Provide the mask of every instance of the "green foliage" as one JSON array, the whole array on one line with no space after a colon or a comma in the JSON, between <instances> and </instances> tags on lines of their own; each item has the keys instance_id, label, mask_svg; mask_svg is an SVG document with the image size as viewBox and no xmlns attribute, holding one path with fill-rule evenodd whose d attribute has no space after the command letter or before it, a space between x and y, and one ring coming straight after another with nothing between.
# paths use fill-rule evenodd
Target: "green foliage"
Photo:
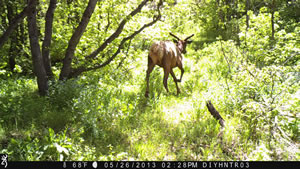
<instances>
[{"instance_id":1,"label":"green foliage","mask_svg":"<svg viewBox=\"0 0 300 169\"><path fill-rule=\"evenodd\" d=\"M243 27L241 32L239 35L242 42L242 47L247 53L247 60L259 67L270 65L274 64L287 66L288 65L295 65L299 59L299 42L296 40L299 39L299 33L300 25L295 23L294 32L287 33L285 29L279 29L279 25L275 25L276 31L275 35L276 43L272 42L270 39L271 33L270 24L263 24L266 23L270 23L271 16L267 13L261 13L257 15L250 13L251 20L251 24L250 28L246 30L246 26Z\"/></svg>"},{"instance_id":2,"label":"green foliage","mask_svg":"<svg viewBox=\"0 0 300 169\"><path fill-rule=\"evenodd\" d=\"M52 160L56 161L75 160L208 160L299 160L299 112L300 108L299 87L299 40L300 30L295 13L283 2L279 1L275 10L275 39L271 39L271 11L266 4L253 1L251 4L253 11L248 10L249 24L247 29L246 22L245 5L241 0L238 4L231 4L226 1L221 0L219 5L214 1L194 1L165 1L162 21L136 36L131 42L126 44L116 59L107 66L98 70L85 73L77 78L65 81L51 80L48 93L45 97L38 96L36 81L33 77L22 75L25 71L30 73L30 59L22 55L16 58L17 64L14 72L9 71L7 62L10 44L6 44L0 50L5 59L0 61L0 153L8 153L11 160ZM167 79L170 93L166 93L162 83L163 75L162 69L156 66L150 77L150 95L148 99L144 97L148 49L153 41L170 39L168 32L172 32L183 38L195 32L194 43L187 47L187 54L183 57L184 73L183 80L179 85L182 93L176 96L176 88L172 78ZM118 24L137 4L122 0L100 1L76 50L74 64L91 64L83 57L96 49L117 28ZM54 62L62 58L75 26L79 23L87 1L62 1L57 4L55 15L51 55ZM144 10L125 25L123 33L106 49L101 54L97 62L101 63L109 55L114 52L121 39L152 19L152 9L155 5L154 1L145 6ZM211 100L224 119L226 124L224 128L211 116L205 105L206 100ZM43 31L43 18L47 9L47 1L41 1L38 20ZM57 79L62 64L58 63L52 66ZM26 42L23 49L25 53L29 53L29 47ZM180 70L174 69L177 78L180 74ZM292 9L299 8L295 4Z\"/></svg>"}]
</instances>

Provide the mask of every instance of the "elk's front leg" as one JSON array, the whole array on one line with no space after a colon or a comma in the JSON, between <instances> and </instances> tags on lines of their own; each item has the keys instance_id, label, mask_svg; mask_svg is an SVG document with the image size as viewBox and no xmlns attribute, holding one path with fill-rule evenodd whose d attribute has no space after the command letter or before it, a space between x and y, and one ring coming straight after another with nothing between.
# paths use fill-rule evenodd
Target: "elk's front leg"
<instances>
[{"instance_id":1,"label":"elk's front leg","mask_svg":"<svg viewBox=\"0 0 300 169\"><path fill-rule=\"evenodd\" d=\"M152 72L155 65L150 57L148 57L148 66L147 70L146 79L147 87L146 88L145 97L149 97L149 79L151 72Z\"/></svg>"},{"instance_id":2,"label":"elk's front leg","mask_svg":"<svg viewBox=\"0 0 300 169\"><path fill-rule=\"evenodd\" d=\"M177 91L177 96L180 92L181 93L177 83L177 80L175 75L172 69L171 68L171 72L170 72L176 85Z\"/></svg>"}]
</instances>

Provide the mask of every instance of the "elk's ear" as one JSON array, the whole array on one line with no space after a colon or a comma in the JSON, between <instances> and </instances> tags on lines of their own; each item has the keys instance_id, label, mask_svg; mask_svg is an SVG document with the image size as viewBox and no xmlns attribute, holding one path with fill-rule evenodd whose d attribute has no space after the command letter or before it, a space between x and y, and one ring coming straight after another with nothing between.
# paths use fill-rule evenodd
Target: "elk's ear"
<instances>
[{"instance_id":1,"label":"elk's ear","mask_svg":"<svg viewBox=\"0 0 300 169\"><path fill-rule=\"evenodd\" d=\"M176 44L179 42L175 39L173 39L173 42Z\"/></svg>"},{"instance_id":2,"label":"elk's ear","mask_svg":"<svg viewBox=\"0 0 300 169\"><path fill-rule=\"evenodd\" d=\"M187 44L189 44L193 42L192 40L187 40Z\"/></svg>"}]
</instances>

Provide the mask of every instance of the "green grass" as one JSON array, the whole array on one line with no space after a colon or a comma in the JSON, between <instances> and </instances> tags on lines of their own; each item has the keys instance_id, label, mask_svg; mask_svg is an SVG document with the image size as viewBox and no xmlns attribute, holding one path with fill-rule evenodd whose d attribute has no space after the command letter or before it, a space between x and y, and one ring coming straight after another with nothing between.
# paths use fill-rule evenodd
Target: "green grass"
<instances>
[{"instance_id":1,"label":"green grass","mask_svg":"<svg viewBox=\"0 0 300 169\"><path fill-rule=\"evenodd\" d=\"M261 118L260 108L255 107L254 100L258 105L262 102L249 98L253 92L264 97L268 97L259 91L252 84L250 75L241 70L237 70L231 74L232 78L225 78L227 69L226 62L213 54L207 54L208 49L196 52L197 58L187 55L184 59L185 74L180 86L182 93L176 97L176 88L171 76L168 81L170 93L166 93L162 83L163 72L161 68L156 67L150 77L150 95L148 99L144 97L145 85L146 58L142 58L140 62L136 64L134 69L124 67L113 71L107 68L97 72L90 72L76 79L65 82L55 82L51 84L48 97L40 97L37 93L37 87L34 79L28 78L20 78L1 80L0 99L0 112L1 116L0 127L0 153L8 153L11 160L150 160L299 160L299 121L292 118L290 122L278 116L279 124L289 136L289 138L284 137L278 130L270 129L268 118ZM226 126L222 130L219 124L210 114L205 105L205 100L210 100L225 119ZM299 99L293 97L299 89L295 87L291 93L276 103L285 104L284 100L293 98L294 102L288 112L293 113L299 105ZM267 117L273 118L272 113L265 111ZM174 72L179 77L179 69ZM216 68L224 63L223 68ZM247 80L242 82L240 78ZM269 131L273 132L272 137Z\"/></svg>"}]
</instances>

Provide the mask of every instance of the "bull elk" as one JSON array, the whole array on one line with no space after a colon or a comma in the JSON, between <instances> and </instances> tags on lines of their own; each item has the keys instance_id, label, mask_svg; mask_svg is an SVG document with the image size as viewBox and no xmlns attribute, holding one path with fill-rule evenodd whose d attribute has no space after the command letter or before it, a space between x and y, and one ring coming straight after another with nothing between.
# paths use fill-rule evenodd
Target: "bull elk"
<instances>
[{"instance_id":1,"label":"bull elk","mask_svg":"<svg viewBox=\"0 0 300 169\"><path fill-rule=\"evenodd\" d=\"M177 96L180 92L177 82L181 82L184 71L183 67L182 66L182 55L180 54L185 54L186 52L186 46L187 44L193 42L188 40L189 39L195 34L193 34L189 36L183 40L182 40L172 33L169 34L172 36L176 39L174 44L173 42L168 40L164 41L154 42L150 48L149 54L148 57L148 65L146 77L147 86L146 88L145 97L149 97L149 80L150 74L153 70L156 64L164 69L164 76L163 83L165 88L167 92L169 92L167 84L167 80L170 72L172 76L176 85L177 91ZM176 79L176 77L173 71L173 70L176 66L177 67L181 70L181 74L180 79Z\"/></svg>"}]
</instances>

